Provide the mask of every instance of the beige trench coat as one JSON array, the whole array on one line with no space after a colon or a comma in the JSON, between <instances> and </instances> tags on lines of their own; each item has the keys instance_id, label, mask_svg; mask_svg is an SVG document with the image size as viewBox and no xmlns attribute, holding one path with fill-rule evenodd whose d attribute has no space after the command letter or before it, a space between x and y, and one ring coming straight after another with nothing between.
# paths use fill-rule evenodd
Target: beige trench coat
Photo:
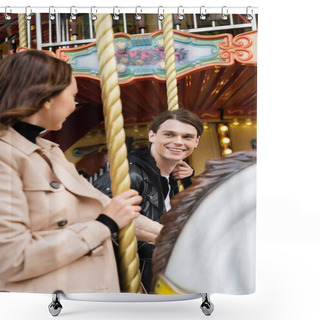
<instances>
[{"instance_id":1,"label":"beige trench coat","mask_svg":"<svg viewBox=\"0 0 320 320\"><path fill-rule=\"evenodd\" d=\"M0 290L7 291L52 293L57 290L61 290L66 293L86 292L119 292L119 287L117 269L109 228L95 220L110 200L107 196L98 191L79 174L72 163L68 162L58 145L42 138L37 137L37 144L32 143L10 127L9 129L0 133ZM135 221L137 239L153 242L162 227L158 224L142 216Z\"/></svg>"}]
</instances>

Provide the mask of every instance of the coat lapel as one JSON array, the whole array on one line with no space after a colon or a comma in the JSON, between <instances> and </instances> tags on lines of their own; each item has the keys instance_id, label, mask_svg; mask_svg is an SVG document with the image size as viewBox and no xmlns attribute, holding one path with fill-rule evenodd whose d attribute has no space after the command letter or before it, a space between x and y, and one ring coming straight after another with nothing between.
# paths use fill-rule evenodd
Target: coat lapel
<instances>
[{"instance_id":1,"label":"coat lapel","mask_svg":"<svg viewBox=\"0 0 320 320\"><path fill-rule=\"evenodd\" d=\"M71 192L85 197L97 199L98 198L102 205L106 205L109 201L107 197L97 190L84 178L78 173L74 165L66 159L62 151L57 144L42 138L37 138L37 143L41 148L41 153L50 161L52 169L55 175L60 182Z\"/></svg>"}]
</instances>

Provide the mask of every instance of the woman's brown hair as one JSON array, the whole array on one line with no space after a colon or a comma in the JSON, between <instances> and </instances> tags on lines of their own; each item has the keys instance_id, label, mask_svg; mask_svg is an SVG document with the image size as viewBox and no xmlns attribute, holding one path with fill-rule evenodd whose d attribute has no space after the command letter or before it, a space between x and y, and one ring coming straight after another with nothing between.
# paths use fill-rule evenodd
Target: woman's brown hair
<instances>
[{"instance_id":1,"label":"woman's brown hair","mask_svg":"<svg viewBox=\"0 0 320 320\"><path fill-rule=\"evenodd\" d=\"M189 111L185 109L176 109L178 110L173 110L171 111L167 110L158 114L154 119L151 124L148 130L152 130L155 134L157 132L161 124L169 119L176 120L180 121L180 122L192 125L197 131L197 136L200 137L203 131L203 126L200 119L199 118L196 114Z\"/></svg>"},{"instance_id":2,"label":"woman's brown hair","mask_svg":"<svg viewBox=\"0 0 320 320\"><path fill-rule=\"evenodd\" d=\"M60 93L71 83L72 69L69 64L61 60L55 58L41 51L33 50L28 50L8 56L0 61L0 130L14 125L26 117L30 116L40 110L46 102Z\"/></svg>"}]
</instances>

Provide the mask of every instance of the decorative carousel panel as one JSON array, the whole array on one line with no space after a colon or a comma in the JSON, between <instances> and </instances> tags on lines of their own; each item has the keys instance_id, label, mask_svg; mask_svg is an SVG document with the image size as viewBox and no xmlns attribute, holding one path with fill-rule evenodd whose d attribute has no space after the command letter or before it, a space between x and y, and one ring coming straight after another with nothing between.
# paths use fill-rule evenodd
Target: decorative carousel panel
<instances>
[{"instance_id":1,"label":"decorative carousel panel","mask_svg":"<svg viewBox=\"0 0 320 320\"><path fill-rule=\"evenodd\" d=\"M212 36L204 36L191 34L174 30L174 41L176 61L176 66L178 79L193 71L213 66L225 66L234 64L236 61L241 63L252 64L256 64L256 31L242 34L235 37L229 34L225 34ZM136 80L140 78L153 77L161 81L165 81L165 69L163 39L163 32L159 30L149 35L131 35L123 33L115 34L115 44L119 78L120 84L128 83ZM99 71L97 49L96 42L91 44L79 47L58 49L56 54L60 58L67 59L72 66L76 75L81 74L95 77L99 77Z\"/></svg>"}]
</instances>

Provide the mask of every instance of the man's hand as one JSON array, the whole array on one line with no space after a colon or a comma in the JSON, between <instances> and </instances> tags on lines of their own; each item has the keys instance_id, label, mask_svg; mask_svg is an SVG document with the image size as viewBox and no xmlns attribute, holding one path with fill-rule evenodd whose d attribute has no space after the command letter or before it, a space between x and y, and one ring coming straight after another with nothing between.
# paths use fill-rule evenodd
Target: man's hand
<instances>
[{"instance_id":1,"label":"man's hand","mask_svg":"<svg viewBox=\"0 0 320 320\"><path fill-rule=\"evenodd\" d=\"M184 161L180 161L173 171L172 171L171 175L174 179L179 180L184 178L189 177L193 174L193 169Z\"/></svg>"}]
</instances>

